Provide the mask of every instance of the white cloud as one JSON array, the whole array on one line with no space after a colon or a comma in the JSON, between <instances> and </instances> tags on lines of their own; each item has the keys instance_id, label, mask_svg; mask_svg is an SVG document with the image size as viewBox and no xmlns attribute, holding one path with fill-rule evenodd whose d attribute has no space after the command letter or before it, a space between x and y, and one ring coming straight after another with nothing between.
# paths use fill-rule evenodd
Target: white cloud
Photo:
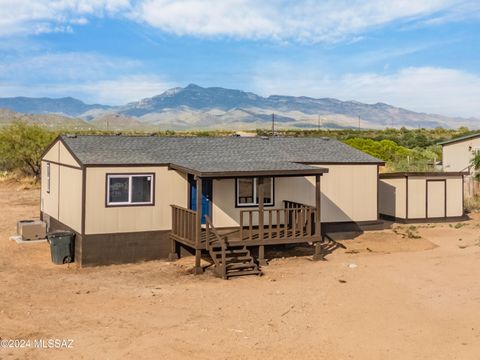
<instances>
[{"instance_id":1,"label":"white cloud","mask_svg":"<svg viewBox=\"0 0 480 360\"><path fill-rule=\"evenodd\" d=\"M134 18L164 31L181 35L208 36L225 36L254 39L263 38L314 42L335 41L360 33L370 28L387 24L396 21L410 21L441 12L449 12L454 4L473 2L465 0L461 2L450 0L424 0L420 1L400 0L391 1L377 0L330 0L322 1L300 0L296 1L280 0L229 0L146 0L139 3L134 10Z\"/></svg>"},{"instance_id":2,"label":"white cloud","mask_svg":"<svg viewBox=\"0 0 480 360\"><path fill-rule=\"evenodd\" d=\"M5 81L12 80L18 82L26 81L24 82L59 81L63 82L74 81L79 81L91 79L96 79L113 75L129 73L141 67L141 62L127 58L113 58L96 53L76 52L67 52L65 53L24 54L21 56L5 56L0 59L0 79Z\"/></svg>"},{"instance_id":3,"label":"white cloud","mask_svg":"<svg viewBox=\"0 0 480 360\"><path fill-rule=\"evenodd\" d=\"M73 86L73 87L63 89L58 93L62 93L75 91L79 92L81 97L90 101L104 104L119 105L123 105L130 102L157 95L163 92L167 89L175 87L175 84L164 80L164 79L155 75L131 75L120 78L96 81Z\"/></svg>"},{"instance_id":4,"label":"white cloud","mask_svg":"<svg viewBox=\"0 0 480 360\"><path fill-rule=\"evenodd\" d=\"M366 30L398 21L431 24L441 21L456 21L479 11L476 0L424 0L420 1L406 0L385 1L381 0L327 0L321 1L303 0L110 0L0 0L1 17L0 22L0 37L18 34L32 34L48 31L72 31L73 27L86 24L90 18L106 16L127 19L147 24L163 31L180 35L189 35L203 37L214 37L221 36L252 39L271 39L281 41L329 42L341 40L346 38L355 39Z\"/></svg>"},{"instance_id":5,"label":"white cloud","mask_svg":"<svg viewBox=\"0 0 480 360\"><path fill-rule=\"evenodd\" d=\"M157 95L169 88L175 87L174 83L169 82L158 76L141 74L126 76L114 79L107 79L87 81L76 83L48 83L38 84L34 87L23 84L4 82L0 81L0 97L8 97L20 95L30 97L50 97L55 98L69 96L78 98L88 103L98 103L110 105L123 105L129 102Z\"/></svg>"},{"instance_id":6,"label":"white cloud","mask_svg":"<svg viewBox=\"0 0 480 360\"><path fill-rule=\"evenodd\" d=\"M440 114L449 116L480 117L480 76L457 69L426 67L417 67L405 68L399 71L385 74L365 73L336 76L324 75L316 69L307 69L278 64L267 70L259 71L255 77L254 83L257 91L263 94L273 94L304 95L318 98L323 97L331 97L343 100L355 100L368 103L382 102L416 111Z\"/></svg>"},{"instance_id":7,"label":"white cloud","mask_svg":"<svg viewBox=\"0 0 480 360\"><path fill-rule=\"evenodd\" d=\"M49 53L41 55L25 55L21 57L7 58L0 60L0 97L22 96L41 97L56 97L73 96L89 102L95 102L116 105L156 95L175 85L156 74L144 74L143 63L127 58L113 58L94 53L71 52L73 53Z\"/></svg>"},{"instance_id":8,"label":"white cloud","mask_svg":"<svg viewBox=\"0 0 480 360\"><path fill-rule=\"evenodd\" d=\"M126 11L131 7L130 0L0 0L0 37L24 34L33 34L47 32L72 31L71 25L80 25L84 24L88 21L86 16L93 16L98 17L118 15L122 11Z\"/></svg>"}]
</instances>

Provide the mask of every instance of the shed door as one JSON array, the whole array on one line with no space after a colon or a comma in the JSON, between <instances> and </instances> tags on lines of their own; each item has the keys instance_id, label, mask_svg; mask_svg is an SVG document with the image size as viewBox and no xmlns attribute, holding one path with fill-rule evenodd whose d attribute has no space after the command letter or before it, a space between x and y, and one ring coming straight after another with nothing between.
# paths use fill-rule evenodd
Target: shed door
<instances>
[{"instance_id":1,"label":"shed door","mask_svg":"<svg viewBox=\"0 0 480 360\"><path fill-rule=\"evenodd\" d=\"M446 180L426 180L427 194L427 208L426 210L427 214L427 218L441 218L446 217Z\"/></svg>"}]
</instances>

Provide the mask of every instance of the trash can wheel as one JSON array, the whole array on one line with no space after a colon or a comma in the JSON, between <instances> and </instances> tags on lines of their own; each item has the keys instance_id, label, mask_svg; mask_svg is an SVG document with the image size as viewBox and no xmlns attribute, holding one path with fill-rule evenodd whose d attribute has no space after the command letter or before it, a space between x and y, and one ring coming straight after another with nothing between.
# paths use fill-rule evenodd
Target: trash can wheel
<instances>
[{"instance_id":1,"label":"trash can wheel","mask_svg":"<svg viewBox=\"0 0 480 360\"><path fill-rule=\"evenodd\" d=\"M64 258L63 261L64 264L67 264L72 262L72 258L69 256L68 256Z\"/></svg>"}]
</instances>

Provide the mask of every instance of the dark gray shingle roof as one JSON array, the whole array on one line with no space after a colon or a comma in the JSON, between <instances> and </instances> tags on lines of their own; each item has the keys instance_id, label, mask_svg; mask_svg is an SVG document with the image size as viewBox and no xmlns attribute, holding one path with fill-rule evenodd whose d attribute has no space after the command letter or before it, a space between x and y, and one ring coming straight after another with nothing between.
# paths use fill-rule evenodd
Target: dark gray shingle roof
<instances>
[{"instance_id":1,"label":"dark gray shingle roof","mask_svg":"<svg viewBox=\"0 0 480 360\"><path fill-rule=\"evenodd\" d=\"M84 165L157 164L174 164L191 169L208 172L223 171L231 171L243 169L258 170L306 170L315 168L301 164L315 163L367 163L378 164L382 161L334 139L316 138L274 137L266 139L258 137L249 138L245 137L192 137L98 136L90 135L73 137L63 136L62 139L67 146Z\"/></svg>"}]
</instances>

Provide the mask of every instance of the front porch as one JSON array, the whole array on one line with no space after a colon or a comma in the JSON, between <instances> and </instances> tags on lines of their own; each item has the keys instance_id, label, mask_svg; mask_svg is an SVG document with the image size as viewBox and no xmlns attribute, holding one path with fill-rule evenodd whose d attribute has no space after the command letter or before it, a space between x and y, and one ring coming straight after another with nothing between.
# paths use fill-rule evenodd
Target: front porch
<instances>
[{"instance_id":1,"label":"front porch","mask_svg":"<svg viewBox=\"0 0 480 360\"><path fill-rule=\"evenodd\" d=\"M177 258L177 245L180 244L192 250L195 254L196 259L194 273L203 273L200 263L202 255L208 252L215 263L217 273L225 278L228 258L225 254L235 248L244 252L250 247L258 247L258 257L254 263L261 265L266 265L265 254L265 246L282 244L307 243L315 246L314 260L323 259L321 247L322 240L320 213L320 179L321 173L317 172L312 174L315 179L315 207L286 199L278 200L275 208L265 207L264 198L264 192L265 176L256 176L258 189L258 206L251 208L238 209L237 226L219 227L214 226L210 217L202 212L202 206L197 211L171 204L172 216L172 229L170 235L171 243L171 258ZM196 203L200 204L202 200L202 177L196 175ZM296 176L303 176L307 175L302 173ZM296 175L288 174L289 178Z\"/></svg>"}]
</instances>

